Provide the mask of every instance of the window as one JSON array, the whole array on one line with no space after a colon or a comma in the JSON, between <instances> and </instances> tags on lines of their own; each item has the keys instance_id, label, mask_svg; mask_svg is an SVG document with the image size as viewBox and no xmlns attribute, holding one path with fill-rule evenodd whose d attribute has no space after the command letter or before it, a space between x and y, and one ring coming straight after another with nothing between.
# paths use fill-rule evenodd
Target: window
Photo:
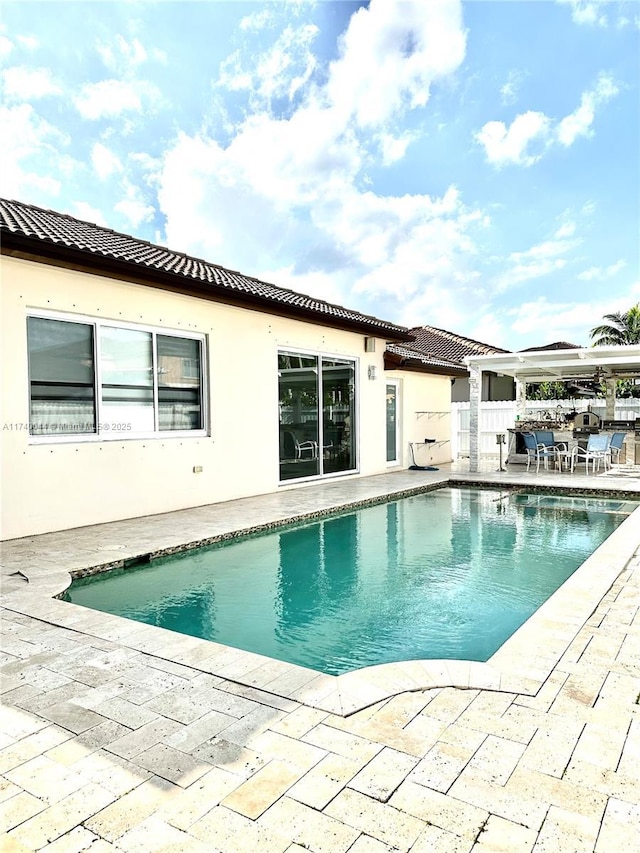
<instances>
[{"instance_id":1,"label":"window","mask_svg":"<svg viewBox=\"0 0 640 853\"><path fill-rule=\"evenodd\" d=\"M99 333L100 347L100 422L109 423L112 430L116 424L131 424L131 432L145 434L155 431L153 348L152 333L126 328L102 326Z\"/></svg>"},{"instance_id":2,"label":"window","mask_svg":"<svg viewBox=\"0 0 640 853\"><path fill-rule=\"evenodd\" d=\"M280 456L280 480L286 480L356 470L355 413L355 364L353 360L295 353L283 352L278 354Z\"/></svg>"},{"instance_id":3,"label":"window","mask_svg":"<svg viewBox=\"0 0 640 853\"><path fill-rule=\"evenodd\" d=\"M73 432L96 432L95 406L94 328L90 325L73 322L64 322L38 317L28 317L28 341L30 384L30 434L51 434Z\"/></svg>"},{"instance_id":4,"label":"window","mask_svg":"<svg viewBox=\"0 0 640 853\"><path fill-rule=\"evenodd\" d=\"M149 437L160 432L204 430L203 391L203 337L190 337L92 320L81 322L47 316L29 316L27 322L30 386L30 434L40 436L97 435L102 438Z\"/></svg>"}]
</instances>

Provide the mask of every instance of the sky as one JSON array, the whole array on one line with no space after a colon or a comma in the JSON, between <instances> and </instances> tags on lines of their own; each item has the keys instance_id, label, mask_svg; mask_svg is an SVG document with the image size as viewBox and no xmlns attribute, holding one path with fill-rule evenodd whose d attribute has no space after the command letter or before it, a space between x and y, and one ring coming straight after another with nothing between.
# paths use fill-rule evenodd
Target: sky
<instances>
[{"instance_id":1,"label":"sky","mask_svg":"<svg viewBox=\"0 0 640 853\"><path fill-rule=\"evenodd\" d=\"M1 28L0 195L67 213L190 254L261 279L406 326L433 325L510 351L562 341L589 346L589 332L606 314L626 310L640 300L640 2L606 0L422 0L219 2L116 2L4 0Z\"/></svg>"}]
</instances>

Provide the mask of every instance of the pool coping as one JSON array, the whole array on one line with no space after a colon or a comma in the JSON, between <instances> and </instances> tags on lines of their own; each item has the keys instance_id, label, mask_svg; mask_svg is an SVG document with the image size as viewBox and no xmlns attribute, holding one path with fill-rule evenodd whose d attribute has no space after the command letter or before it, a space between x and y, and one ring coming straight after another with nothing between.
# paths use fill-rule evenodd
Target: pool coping
<instances>
[{"instance_id":1,"label":"pool coping","mask_svg":"<svg viewBox=\"0 0 640 853\"><path fill-rule=\"evenodd\" d=\"M3 595L5 608L45 622L106 640L111 640L135 651L219 677L238 692L245 688L263 691L266 704L289 700L344 717L400 693L446 687L488 690L535 695L638 548L639 506L523 625L485 663L453 660L420 660L383 664L333 676L275 659L89 609L57 599L71 583L71 578L135 563L135 556L63 571L34 567L24 577L29 586ZM407 489L402 489L351 502L220 534L204 540L147 553L159 556L292 523L304 522L365 506L448 486L537 491L547 493L638 500L640 495L628 490L581 487L471 479L446 475Z\"/></svg>"}]
</instances>

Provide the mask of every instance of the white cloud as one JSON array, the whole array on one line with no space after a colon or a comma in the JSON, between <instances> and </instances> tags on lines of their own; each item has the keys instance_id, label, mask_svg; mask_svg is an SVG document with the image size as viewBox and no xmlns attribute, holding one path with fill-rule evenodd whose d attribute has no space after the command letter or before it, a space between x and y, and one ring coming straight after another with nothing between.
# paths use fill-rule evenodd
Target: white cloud
<instances>
[{"instance_id":1,"label":"white cloud","mask_svg":"<svg viewBox=\"0 0 640 853\"><path fill-rule=\"evenodd\" d=\"M484 148L487 160L499 168L508 164L530 166L537 162L554 143L559 143L567 147L573 144L578 137L592 135L591 126L595 118L596 108L618 94L619 89L611 76L601 72L594 87L582 94L580 105L572 113L555 123L543 113L531 111L518 115L508 128L503 121L489 121L473 136ZM538 146L533 152L531 146Z\"/></svg>"},{"instance_id":2,"label":"white cloud","mask_svg":"<svg viewBox=\"0 0 640 853\"><path fill-rule=\"evenodd\" d=\"M551 302L545 296L534 300L524 302L510 312L510 322L513 332L520 336L537 336L539 340L535 342L541 346L554 341L563 340L572 343L587 345L584 330L592 327L600 316L599 309L584 302Z\"/></svg>"},{"instance_id":3,"label":"white cloud","mask_svg":"<svg viewBox=\"0 0 640 853\"><path fill-rule=\"evenodd\" d=\"M611 295L599 302L583 300L559 302L555 302L543 297L523 303L509 312L509 322L514 333L519 336L534 336L539 339L534 342L540 345L551 342L561 340L586 346L590 346L589 330L600 323L605 315L616 311L626 311L634 301L633 287L630 292L619 295ZM636 294L640 297L640 285L636 290Z\"/></svg>"},{"instance_id":4,"label":"white cloud","mask_svg":"<svg viewBox=\"0 0 640 853\"><path fill-rule=\"evenodd\" d=\"M504 105L510 105L516 102L519 88L524 78L524 74L522 72L515 70L511 70L508 75L507 80L500 89L501 100Z\"/></svg>"},{"instance_id":5,"label":"white cloud","mask_svg":"<svg viewBox=\"0 0 640 853\"><path fill-rule=\"evenodd\" d=\"M299 290L341 302L340 293L358 290L365 305L370 303L372 313L398 313L410 305L424 313L436 297L442 313L446 304L454 311L450 291L474 281L475 231L484 227L483 214L466 208L454 187L438 199L426 195L380 196L362 189L369 165L389 163L403 156L412 136L399 133L391 119L426 102L431 81L452 73L464 58L465 38L458 4L395 3L374 1L353 15L342 41L339 58L332 63L325 85L306 86L306 95L287 118L274 118L265 106L233 129L230 142L224 146L205 135L181 135L164 157L157 196L167 221L166 243ZM253 60L252 69L271 65L278 93L288 93L291 78L299 74L298 65L283 66L272 51ZM243 88L255 71L246 71L237 52L224 64L221 85ZM288 41L309 50L314 32L296 30Z\"/></svg>"},{"instance_id":6,"label":"white cloud","mask_svg":"<svg viewBox=\"0 0 640 853\"><path fill-rule=\"evenodd\" d=\"M41 68L35 69L18 66L13 66L2 71L2 80L5 98L9 101L18 102L30 101L47 96L61 94L61 89L54 80L50 70Z\"/></svg>"},{"instance_id":7,"label":"white cloud","mask_svg":"<svg viewBox=\"0 0 640 853\"><path fill-rule=\"evenodd\" d=\"M60 170L61 153L68 141L66 137L50 124L36 114L31 105L26 103L10 107L0 107L0 125L3 129L0 139L0 161L2 165L0 172L0 194L5 197L29 201L36 200L42 193L53 196L57 195L61 186L60 180L51 176L59 174ZM38 164L36 172L34 163Z\"/></svg>"},{"instance_id":8,"label":"white cloud","mask_svg":"<svg viewBox=\"0 0 640 853\"><path fill-rule=\"evenodd\" d=\"M315 57L312 52L311 47L319 32L318 26L309 24L298 27L287 26L269 50L251 59L251 68L244 67L242 52L238 50L232 53L221 65L217 86L232 91L251 91L253 107L258 108L262 100L268 105L273 97L287 97L291 99L309 82L317 64Z\"/></svg>"},{"instance_id":9,"label":"white cloud","mask_svg":"<svg viewBox=\"0 0 640 853\"><path fill-rule=\"evenodd\" d=\"M489 222L482 211L467 208L455 186L438 197L421 194L380 196L367 189L367 170L402 159L413 135L401 131L403 114L427 102L430 84L453 72L464 58L465 40L459 5L435 3L381 3L376 0L353 15L324 85L310 80L299 87L296 106L286 118L271 116L267 102L272 90L262 89L262 100L249 101L254 111L232 129L229 142L224 145L201 132L193 137L182 133L164 157L158 183L159 206L166 217L166 244L297 290L343 304L352 304L350 295L357 291L360 308L380 316L400 316L400 322L435 321L458 328L461 302L468 304L471 323L481 288L474 266L480 257L475 238ZM289 94L289 83L306 64L281 65L272 51L245 66L238 51L223 65L220 85L240 89L250 86L256 68L272 64L279 94ZM312 47L301 38L300 58Z\"/></svg>"},{"instance_id":10,"label":"white cloud","mask_svg":"<svg viewBox=\"0 0 640 853\"><path fill-rule=\"evenodd\" d=\"M35 50L39 46L39 42L37 38L30 36L24 36L20 35L16 37L16 40L21 46L30 51Z\"/></svg>"},{"instance_id":11,"label":"white cloud","mask_svg":"<svg viewBox=\"0 0 640 853\"><path fill-rule=\"evenodd\" d=\"M74 201L72 205L74 215L83 220L106 227L107 223L101 211L88 203L83 201Z\"/></svg>"},{"instance_id":12,"label":"white cloud","mask_svg":"<svg viewBox=\"0 0 640 853\"><path fill-rule=\"evenodd\" d=\"M533 279L538 279L563 269L567 265L567 260L563 258L554 258L541 256L542 257L515 264L510 270L503 275L499 282L498 290L503 290L514 285Z\"/></svg>"},{"instance_id":13,"label":"white cloud","mask_svg":"<svg viewBox=\"0 0 640 853\"><path fill-rule=\"evenodd\" d=\"M98 142L93 145L91 152L91 158L92 164L96 173L101 180L104 180L115 173L119 173L123 171L123 167L119 158L109 149L101 143Z\"/></svg>"},{"instance_id":14,"label":"white cloud","mask_svg":"<svg viewBox=\"0 0 640 853\"><path fill-rule=\"evenodd\" d=\"M121 213L136 230L141 223L152 219L155 211L153 207L145 203L140 189L129 182L125 182L125 197L115 205L115 210Z\"/></svg>"},{"instance_id":15,"label":"white cloud","mask_svg":"<svg viewBox=\"0 0 640 853\"><path fill-rule=\"evenodd\" d=\"M606 267L593 266L576 275L577 279L585 281L590 281L596 279L606 279L614 276L627 266L625 259L619 259L618 261Z\"/></svg>"},{"instance_id":16,"label":"white cloud","mask_svg":"<svg viewBox=\"0 0 640 853\"><path fill-rule=\"evenodd\" d=\"M476 140L484 147L488 162L500 167L507 164L514 164L530 166L539 160L547 143L550 130L550 121L543 113L530 111L517 116L508 128L502 121L493 121L486 123L475 136ZM536 142L541 150L531 154L530 146Z\"/></svg>"},{"instance_id":17,"label":"white cloud","mask_svg":"<svg viewBox=\"0 0 640 853\"><path fill-rule=\"evenodd\" d=\"M266 7L259 12L252 13L242 18L239 25L241 30L248 31L258 31L263 29L273 22L274 18L272 11Z\"/></svg>"},{"instance_id":18,"label":"white cloud","mask_svg":"<svg viewBox=\"0 0 640 853\"><path fill-rule=\"evenodd\" d=\"M567 221L562 224L556 231L554 235L555 239L561 239L573 236L576 230L576 226L575 222L571 221Z\"/></svg>"},{"instance_id":19,"label":"white cloud","mask_svg":"<svg viewBox=\"0 0 640 853\"><path fill-rule=\"evenodd\" d=\"M558 0L558 2L571 5L572 19L577 24L593 25L603 27L608 26L608 16L601 11L609 0Z\"/></svg>"},{"instance_id":20,"label":"white cloud","mask_svg":"<svg viewBox=\"0 0 640 853\"><path fill-rule=\"evenodd\" d=\"M326 272L321 270L309 271L301 275L296 273L294 264L285 267L257 270L255 274L257 278L271 282L277 282L278 286L324 300L334 304L341 304L346 290L349 284L344 273Z\"/></svg>"},{"instance_id":21,"label":"white cloud","mask_svg":"<svg viewBox=\"0 0 640 853\"><path fill-rule=\"evenodd\" d=\"M611 23L618 29L623 29L631 24L640 29L640 19L636 14L635 18L628 18L625 13L637 6L637 2L631 2L631 0L619 0L615 2L611 0L556 0L556 2L570 5L572 20L577 24L603 28L607 28Z\"/></svg>"},{"instance_id":22,"label":"white cloud","mask_svg":"<svg viewBox=\"0 0 640 853\"><path fill-rule=\"evenodd\" d=\"M0 58L3 58L7 56L12 52L13 48L13 44L10 39L0 33Z\"/></svg>"},{"instance_id":23,"label":"white cloud","mask_svg":"<svg viewBox=\"0 0 640 853\"><path fill-rule=\"evenodd\" d=\"M575 230L572 223L567 223L556 230L552 238L535 245L524 251L511 253L508 257L505 270L498 278L496 282L496 291L502 292L523 282L538 279L563 269L569 261L565 256L581 243L580 239L566 239L572 236Z\"/></svg>"},{"instance_id":24,"label":"white cloud","mask_svg":"<svg viewBox=\"0 0 640 853\"><path fill-rule=\"evenodd\" d=\"M533 246L529 249L522 252L514 252L509 255L509 259L519 264L549 258L554 258L559 255L563 254L579 245L580 240L570 240L554 238Z\"/></svg>"},{"instance_id":25,"label":"white cloud","mask_svg":"<svg viewBox=\"0 0 640 853\"><path fill-rule=\"evenodd\" d=\"M109 43L101 42L97 44L96 49L106 67L111 71L120 75L125 74L145 62L149 57L148 52L138 39L129 40L118 34L113 37ZM156 59L158 54L152 50L152 54Z\"/></svg>"},{"instance_id":26,"label":"white cloud","mask_svg":"<svg viewBox=\"0 0 640 853\"><path fill-rule=\"evenodd\" d=\"M231 91L251 90L253 79L252 72L243 67L242 54L239 49L231 54L221 63L217 85Z\"/></svg>"},{"instance_id":27,"label":"white cloud","mask_svg":"<svg viewBox=\"0 0 640 853\"><path fill-rule=\"evenodd\" d=\"M504 331L503 324L493 311L481 315L474 323L469 333L470 337L475 340L497 346L502 346ZM449 328L453 329L458 326L452 323Z\"/></svg>"},{"instance_id":28,"label":"white cloud","mask_svg":"<svg viewBox=\"0 0 640 853\"><path fill-rule=\"evenodd\" d=\"M592 135L591 126L594 120L596 107L614 97L620 91L609 75L601 74L598 79L596 85L593 89L583 93L580 105L575 111L561 120L558 125L556 131L557 137L561 144L567 147L573 144L577 137Z\"/></svg>"},{"instance_id":29,"label":"white cloud","mask_svg":"<svg viewBox=\"0 0 640 853\"><path fill-rule=\"evenodd\" d=\"M417 138L417 134L413 132L406 132L399 136L396 136L390 133L382 132L378 136L383 165L388 166L402 159L406 152L407 147Z\"/></svg>"},{"instance_id":30,"label":"white cloud","mask_svg":"<svg viewBox=\"0 0 640 853\"><path fill-rule=\"evenodd\" d=\"M160 94L156 87L148 83L139 81L129 82L113 79L109 79L95 83L85 84L75 99L75 105L79 113L86 119L94 120L106 117L113 117L126 112L142 112L144 102L153 103L160 99Z\"/></svg>"},{"instance_id":31,"label":"white cloud","mask_svg":"<svg viewBox=\"0 0 640 853\"><path fill-rule=\"evenodd\" d=\"M466 36L462 26L462 11L459 3L430 2L398 3L387 0L373 0L367 8L362 7L353 15L342 39L340 58L331 64L326 89L326 96L338 121L343 123L352 117L358 127L374 127L387 121L403 106L415 107L427 104L432 80L455 72L465 56Z\"/></svg>"},{"instance_id":32,"label":"white cloud","mask_svg":"<svg viewBox=\"0 0 640 853\"><path fill-rule=\"evenodd\" d=\"M271 50L259 61L256 71L259 83L257 89L259 94L268 98L288 94L290 98L308 81L317 63L309 48L320 31L315 25L306 25L297 29L287 27ZM289 73L297 60L302 65L301 73L292 79Z\"/></svg>"}]
</instances>

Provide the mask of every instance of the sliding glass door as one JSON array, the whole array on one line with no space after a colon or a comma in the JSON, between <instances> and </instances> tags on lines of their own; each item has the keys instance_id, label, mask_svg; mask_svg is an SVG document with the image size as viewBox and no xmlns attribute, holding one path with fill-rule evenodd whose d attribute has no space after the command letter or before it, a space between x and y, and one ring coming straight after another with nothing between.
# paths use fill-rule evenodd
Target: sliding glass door
<instances>
[{"instance_id":1,"label":"sliding glass door","mask_svg":"<svg viewBox=\"0 0 640 853\"><path fill-rule=\"evenodd\" d=\"M281 480L297 479L356 469L355 388L355 362L351 360L287 352L281 352L278 356L279 401L279 459Z\"/></svg>"},{"instance_id":2,"label":"sliding glass door","mask_svg":"<svg viewBox=\"0 0 640 853\"><path fill-rule=\"evenodd\" d=\"M320 473L318 408L319 392L318 357L287 353L281 353L278 357L279 405L280 480L318 475Z\"/></svg>"},{"instance_id":3,"label":"sliding glass door","mask_svg":"<svg viewBox=\"0 0 640 853\"><path fill-rule=\"evenodd\" d=\"M353 361L322 358L322 395L323 405L322 409L323 441L323 473L329 473L356 469L355 420L355 365Z\"/></svg>"}]
</instances>

